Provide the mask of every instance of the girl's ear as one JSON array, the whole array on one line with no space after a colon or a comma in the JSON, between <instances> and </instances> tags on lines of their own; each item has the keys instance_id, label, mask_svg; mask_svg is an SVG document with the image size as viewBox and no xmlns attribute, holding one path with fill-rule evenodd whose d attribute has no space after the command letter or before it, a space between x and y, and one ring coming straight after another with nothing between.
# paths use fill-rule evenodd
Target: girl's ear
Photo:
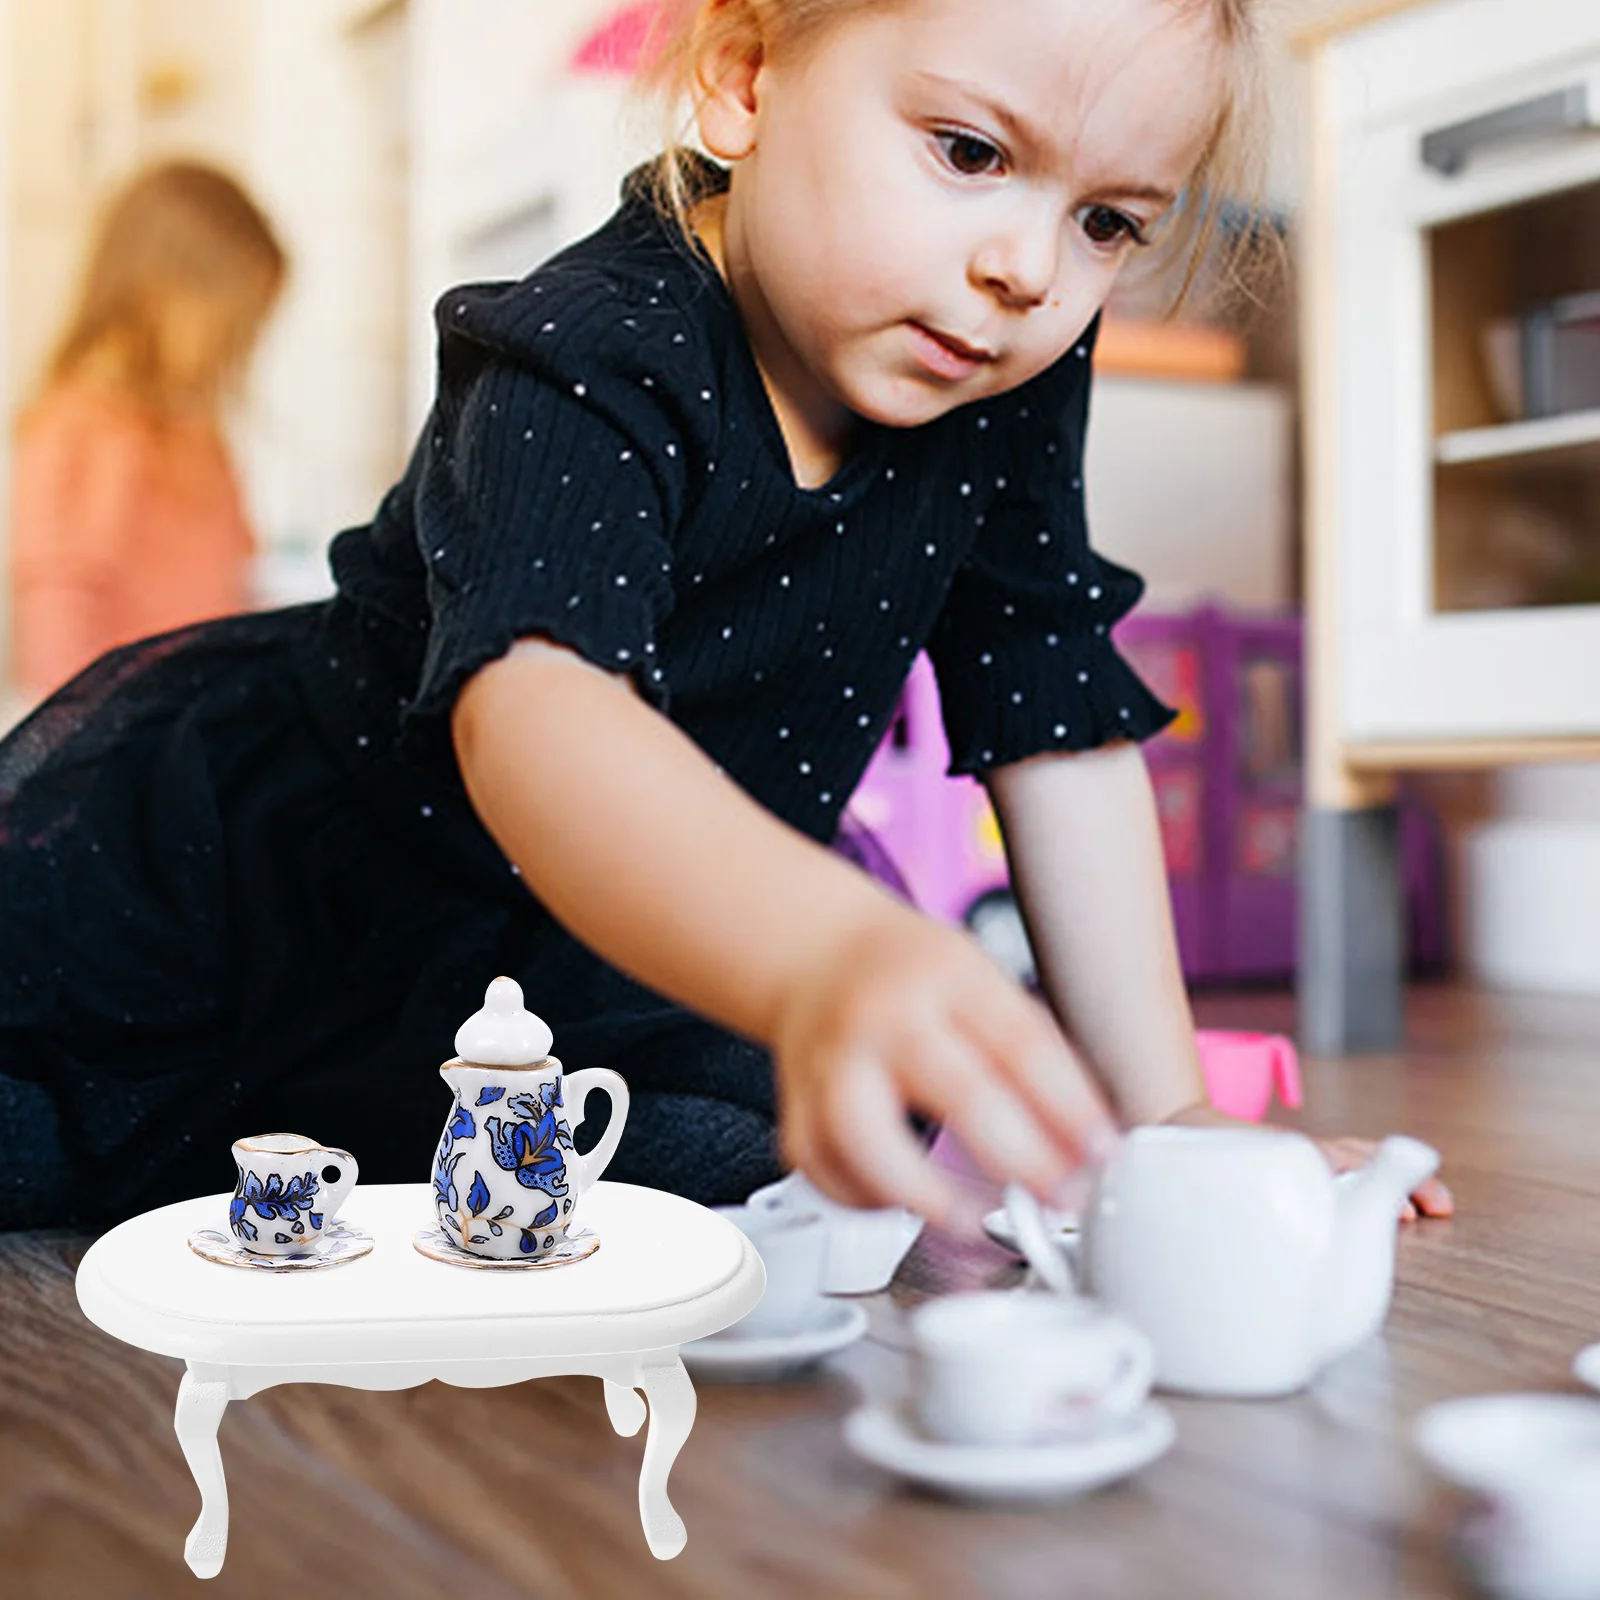
<instances>
[{"instance_id":1,"label":"girl's ear","mask_svg":"<svg viewBox=\"0 0 1600 1600\"><path fill-rule=\"evenodd\" d=\"M701 140L709 154L725 162L736 162L755 150L759 79L765 60L762 27L751 0L711 0L702 13L694 89L696 121Z\"/></svg>"}]
</instances>

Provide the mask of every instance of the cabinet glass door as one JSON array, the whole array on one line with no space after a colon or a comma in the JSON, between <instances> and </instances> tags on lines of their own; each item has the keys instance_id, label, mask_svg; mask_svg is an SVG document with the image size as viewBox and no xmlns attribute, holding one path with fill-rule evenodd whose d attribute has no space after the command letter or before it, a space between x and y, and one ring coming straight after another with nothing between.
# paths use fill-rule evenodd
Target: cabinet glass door
<instances>
[{"instance_id":1,"label":"cabinet glass door","mask_svg":"<svg viewBox=\"0 0 1600 1600\"><path fill-rule=\"evenodd\" d=\"M1349 134L1337 192L1340 371L1338 483L1342 631L1341 730L1352 741L1557 737L1600 732L1600 133L1579 127L1517 128L1537 101L1553 107L1563 81L1600 86L1594 63L1580 63L1499 101L1491 88L1477 116L1404 116Z\"/></svg>"}]
</instances>

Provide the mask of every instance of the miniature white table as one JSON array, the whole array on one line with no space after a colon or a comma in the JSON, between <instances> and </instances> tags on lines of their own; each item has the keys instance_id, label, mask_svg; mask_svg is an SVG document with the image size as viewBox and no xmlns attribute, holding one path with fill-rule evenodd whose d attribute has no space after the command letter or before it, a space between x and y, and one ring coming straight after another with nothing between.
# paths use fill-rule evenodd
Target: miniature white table
<instances>
[{"instance_id":1,"label":"miniature white table","mask_svg":"<svg viewBox=\"0 0 1600 1600\"><path fill-rule=\"evenodd\" d=\"M666 1493L667 1474L693 1423L697 1399L677 1347L730 1325L758 1303L766 1281L759 1256L739 1229L702 1206L657 1190L601 1180L582 1197L578 1225L600 1234L601 1248L582 1262L543 1270L490 1270L440 1263L413 1249L413 1234L434 1220L429 1184L359 1186L342 1208L342 1219L375 1239L371 1254L340 1266L288 1272L225 1267L199 1258L185 1242L195 1227L226 1227L229 1194L198 1198L146 1213L114 1228L90 1246L76 1275L78 1302L91 1321L124 1342L187 1361L174 1418L179 1442L200 1490L203 1509L184 1546L187 1563L199 1577L215 1576L225 1559L229 1505L216 1433L227 1403L283 1382L324 1382L374 1390L403 1389L435 1379L458 1386L489 1387L563 1373L603 1378L608 1417L619 1435L632 1435L650 1415L638 1492L641 1518L651 1553L664 1560L682 1550L687 1534Z\"/></svg>"}]
</instances>

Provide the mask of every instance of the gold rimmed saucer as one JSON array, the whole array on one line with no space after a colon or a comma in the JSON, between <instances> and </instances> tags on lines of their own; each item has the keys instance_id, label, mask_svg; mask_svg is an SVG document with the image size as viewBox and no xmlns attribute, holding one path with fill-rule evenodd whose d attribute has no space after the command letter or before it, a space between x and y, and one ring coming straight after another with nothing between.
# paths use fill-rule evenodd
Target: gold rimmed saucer
<instances>
[{"instance_id":1,"label":"gold rimmed saucer","mask_svg":"<svg viewBox=\"0 0 1600 1600\"><path fill-rule=\"evenodd\" d=\"M374 1249L374 1239L363 1230L337 1220L328 1225L321 1239L314 1247L303 1252L284 1255L266 1255L247 1250L229 1234L217 1229L197 1229L188 1236L188 1245L198 1256L220 1265L278 1272L311 1270L342 1265L365 1256Z\"/></svg>"},{"instance_id":2,"label":"gold rimmed saucer","mask_svg":"<svg viewBox=\"0 0 1600 1600\"><path fill-rule=\"evenodd\" d=\"M600 1236L589 1229L572 1232L558 1245L538 1256L503 1259L483 1257L464 1250L450 1240L439 1225L434 1225L418 1230L413 1239L414 1248L428 1258L449 1264L481 1269L535 1270L560 1267L586 1259L600 1247Z\"/></svg>"}]
</instances>

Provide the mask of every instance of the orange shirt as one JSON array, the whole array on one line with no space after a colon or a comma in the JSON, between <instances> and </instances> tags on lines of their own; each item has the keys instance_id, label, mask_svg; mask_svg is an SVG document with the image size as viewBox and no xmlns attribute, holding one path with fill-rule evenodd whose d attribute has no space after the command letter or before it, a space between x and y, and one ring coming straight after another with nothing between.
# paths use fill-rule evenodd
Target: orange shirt
<instances>
[{"instance_id":1,"label":"orange shirt","mask_svg":"<svg viewBox=\"0 0 1600 1600\"><path fill-rule=\"evenodd\" d=\"M82 382L66 382L45 393L18 428L13 464L10 541L15 678L23 691L34 697L54 689L105 650L147 635L244 608L254 541L225 444L214 424L194 419L158 424L131 401Z\"/></svg>"}]
</instances>

